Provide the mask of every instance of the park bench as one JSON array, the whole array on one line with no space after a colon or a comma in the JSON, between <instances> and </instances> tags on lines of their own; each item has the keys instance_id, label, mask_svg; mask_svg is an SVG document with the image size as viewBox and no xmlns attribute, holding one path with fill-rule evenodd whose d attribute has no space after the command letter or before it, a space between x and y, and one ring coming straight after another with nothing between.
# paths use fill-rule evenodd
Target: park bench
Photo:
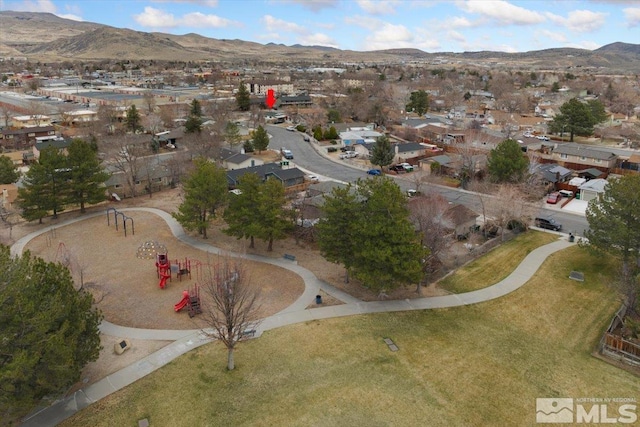
<instances>
[{"instance_id":1,"label":"park bench","mask_svg":"<svg viewBox=\"0 0 640 427\"><path fill-rule=\"evenodd\" d=\"M295 261L296 259L297 258L293 255L289 254L284 254L283 257L284 258L291 261Z\"/></svg>"}]
</instances>

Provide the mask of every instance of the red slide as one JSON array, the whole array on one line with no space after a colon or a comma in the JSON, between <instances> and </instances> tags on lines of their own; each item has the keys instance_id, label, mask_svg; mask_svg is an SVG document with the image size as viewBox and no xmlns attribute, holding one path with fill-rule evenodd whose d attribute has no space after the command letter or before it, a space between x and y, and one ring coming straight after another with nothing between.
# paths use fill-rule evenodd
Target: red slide
<instances>
[{"instance_id":1,"label":"red slide","mask_svg":"<svg viewBox=\"0 0 640 427\"><path fill-rule=\"evenodd\" d=\"M171 277L171 274L166 272L168 271L166 269L162 269L160 273L161 277L159 284L160 289L164 289L166 285L167 279Z\"/></svg>"},{"instance_id":2,"label":"red slide","mask_svg":"<svg viewBox=\"0 0 640 427\"><path fill-rule=\"evenodd\" d=\"M174 310L177 312L184 308L189 302L189 300L190 300L188 291L183 291L183 297L181 301L174 305Z\"/></svg>"}]
</instances>

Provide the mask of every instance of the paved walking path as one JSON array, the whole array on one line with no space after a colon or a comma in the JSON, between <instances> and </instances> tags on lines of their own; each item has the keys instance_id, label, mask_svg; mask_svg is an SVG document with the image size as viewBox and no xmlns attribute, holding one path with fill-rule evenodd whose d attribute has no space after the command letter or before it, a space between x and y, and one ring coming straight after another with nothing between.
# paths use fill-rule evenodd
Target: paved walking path
<instances>
[{"instance_id":1,"label":"paved walking path","mask_svg":"<svg viewBox=\"0 0 640 427\"><path fill-rule=\"evenodd\" d=\"M305 291L295 302L283 310L263 320L256 330L256 337L260 336L262 332L288 325L314 320L370 313L433 309L459 306L478 303L501 297L523 286L535 273L549 255L575 244L563 237L556 241L533 250L509 276L492 286L467 293L414 299L364 302L355 298L319 279L311 272L291 261L252 255L241 255L248 259L271 264L288 269L300 275L305 282ZM129 328L103 321L100 328L104 334L135 339L168 340L174 342L139 361L29 416L22 425L26 427L43 427L54 426L78 411L147 375L183 354L210 341L201 330L164 330ZM216 254L224 251L187 235L177 221L168 213L154 208L128 208L121 211L144 211L156 214L165 220L176 238L203 251ZM345 304L306 309L320 289L345 303ZM13 245L11 249L13 254L21 253L28 241L54 227L50 226L26 236ZM97 213L68 221L56 227L64 226L105 213Z\"/></svg>"}]
</instances>

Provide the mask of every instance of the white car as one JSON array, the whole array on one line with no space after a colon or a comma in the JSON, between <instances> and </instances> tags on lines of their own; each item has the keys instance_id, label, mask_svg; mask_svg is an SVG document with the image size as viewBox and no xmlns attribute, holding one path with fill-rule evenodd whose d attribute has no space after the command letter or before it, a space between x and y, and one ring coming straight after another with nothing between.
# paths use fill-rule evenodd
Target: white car
<instances>
[{"instance_id":1,"label":"white car","mask_svg":"<svg viewBox=\"0 0 640 427\"><path fill-rule=\"evenodd\" d=\"M354 158L357 157L358 153L354 151L347 151L342 154L340 154L339 158L342 159Z\"/></svg>"},{"instance_id":2,"label":"white car","mask_svg":"<svg viewBox=\"0 0 640 427\"><path fill-rule=\"evenodd\" d=\"M540 135L536 137L536 138L540 140L548 141L551 139L548 136L544 135Z\"/></svg>"},{"instance_id":3,"label":"white car","mask_svg":"<svg viewBox=\"0 0 640 427\"><path fill-rule=\"evenodd\" d=\"M296 131L296 128L293 126L288 126L286 129L289 131Z\"/></svg>"}]
</instances>

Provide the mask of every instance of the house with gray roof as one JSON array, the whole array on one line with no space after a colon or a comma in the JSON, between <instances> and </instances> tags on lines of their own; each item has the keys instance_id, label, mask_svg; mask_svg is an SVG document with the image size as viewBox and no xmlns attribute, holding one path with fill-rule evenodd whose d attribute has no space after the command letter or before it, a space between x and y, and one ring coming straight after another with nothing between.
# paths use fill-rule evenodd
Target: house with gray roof
<instances>
[{"instance_id":1,"label":"house with gray roof","mask_svg":"<svg viewBox=\"0 0 640 427\"><path fill-rule=\"evenodd\" d=\"M604 179L593 179L586 182L579 186L580 194L580 199L587 202L591 200L596 199L602 194L604 194L608 185L608 181Z\"/></svg>"},{"instance_id":2,"label":"house with gray roof","mask_svg":"<svg viewBox=\"0 0 640 427\"><path fill-rule=\"evenodd\" d=\"M264 164L264 161L262 159L240 152L236 152L228 149L222 148L220 152L219 158L222 164L223 168L228 170L243 169L249 167L259 166Z\"/></svg>"},{"instance_id":3,"label":"house with gray roof","mask_svg":"<svg viewBox=\"0 0 640 427\"><path fill-rule=\"evenodd\" d=\"M551 154L551 158L559 164L571 169L577 170L590 168L594 168L606 172L615 167L618 157L618 155L610 151L598 149L580 144L574 143L560 144L554 148Z\"/></svg>"},{"instance_id":4,"label":"house with gray roof","mask_svg":"<svg viewBox=\"0 0 640 427\"><path fill-rule=\"evenodd\" d=\"M270 178L274 178L280 181L283 185L286 192L290 192L302 190L302 188L305 184L305 174L300 169L293 167L284 169L279 163L269 163L240 169L231 170L227 172L227 180L230 188L235 188L242 176L248 173L254 173L258 175L263 182Z\"/></svg>"},{"instance_id":5,"label":"house with gray roof","mask_svg":"<svg viewBox=\"0 0 640 427\"><path fill-rule=\"evenodd\" d=\"M542 164L538 166L534 172L537 175L541 178L543 182L547 183L551 183L555 184L561 182L565 182L571 178L573 174L573 171L562 166L555 164L548 163L550 164Z\"/></svg>"}]
</instances>

